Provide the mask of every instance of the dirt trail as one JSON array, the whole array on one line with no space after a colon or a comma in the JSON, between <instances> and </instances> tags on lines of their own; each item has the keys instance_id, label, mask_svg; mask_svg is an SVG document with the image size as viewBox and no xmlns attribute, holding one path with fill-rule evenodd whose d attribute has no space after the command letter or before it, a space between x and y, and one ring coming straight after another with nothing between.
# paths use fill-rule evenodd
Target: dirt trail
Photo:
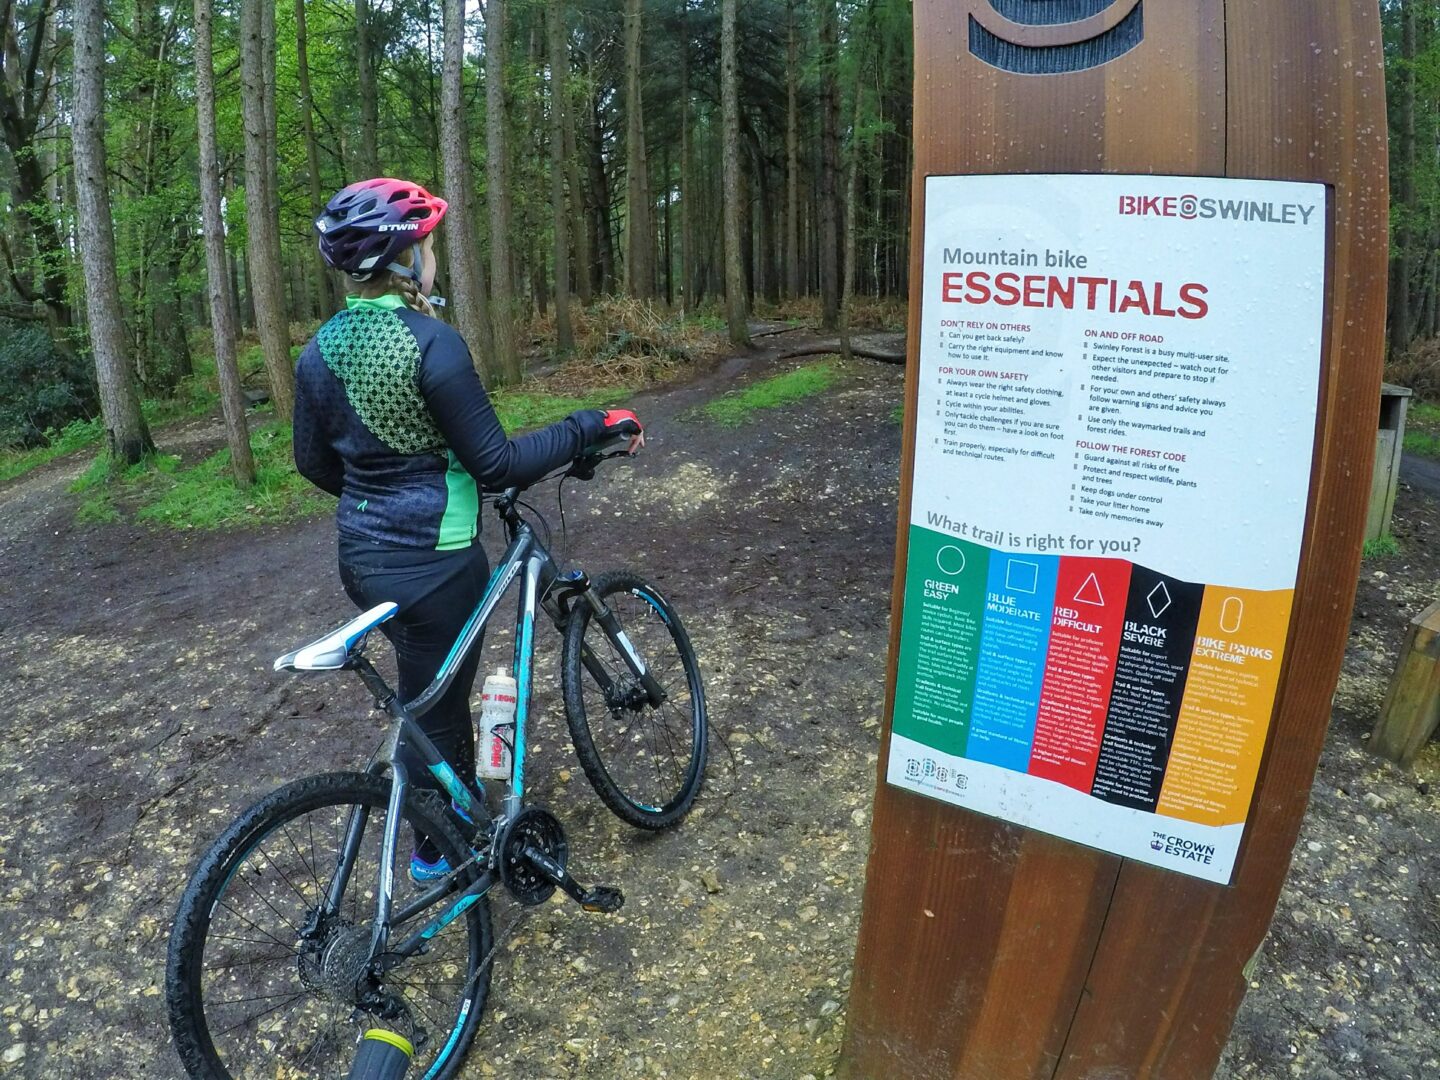
<instances>
[{"instance_id":1,"label":"dirt trail","mask_svg":"<svg viewBox=\"0 0 1440 1080\"><path fill-rule=\"evenodd\" d=\"M636 399L652 437L646 455L565 492L569 536L557 546L589 569L628 564L662 583L685 617L704 668L716 735L709 783L692 818L673 833L639 837L610 817L590 791L568 748L553 665L558 642L541 639L533 793L568 825L576 870L621 885L630 901L619 917L597 918L558 903L526 914L502 950L490 1006L467 1078L821 1078L833 1068L843 1021L864 866L882 699L900 438L901 367L857 361L831 391L726 431L694 417L693 409L738 380L770 372L796 336L783 334L689 386ZM342 677L279 677L269 660L351 612L335 578L333 524L327 519L220 535L157 535L129 525L75 527L64 464L0 491L0 684L9 703L0 769L0 940L7 983L0 1040L0 1074L31 1077L180 1079L164 1020L162 976L168 921L194 858L239 808L296 774L362 766L381 734L359 686ZM1325 762L1275 929L1258 966L1222 1076L1420 1078L1440 1070L1436 985L1440 985L1440 860L1435 851L1437 755L1426 755L1419 778L1374 762L1362 747L1404 620L1440 576L1434 552L1366 582ZM1406 530L1434 529L1436 505L1405 491L1398 514ZM497 899L496 927L509 927L517 909Z\"/></svg>"}]
</instances>

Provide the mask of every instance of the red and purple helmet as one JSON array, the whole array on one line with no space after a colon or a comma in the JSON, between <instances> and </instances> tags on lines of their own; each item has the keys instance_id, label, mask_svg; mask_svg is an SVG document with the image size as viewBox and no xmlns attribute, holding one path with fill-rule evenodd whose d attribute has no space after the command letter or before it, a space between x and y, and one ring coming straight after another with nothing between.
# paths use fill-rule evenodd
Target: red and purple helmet
<instances>
[{"instance_id":1,"label":"red and purple helmet","mask_svg":"<svg viewBox=\"0 0 1440 1080\"><path fill-rule=\"evenodd\" d=\"M320 252L326 263L360 281L368 280L378 269L391 269L408 275L417 271L396 261L403 252L421 242L441 221L449 204L413 182L390 178L376 178L349 185L335 195L314 222Z\"/></svg>"}]
</instances>

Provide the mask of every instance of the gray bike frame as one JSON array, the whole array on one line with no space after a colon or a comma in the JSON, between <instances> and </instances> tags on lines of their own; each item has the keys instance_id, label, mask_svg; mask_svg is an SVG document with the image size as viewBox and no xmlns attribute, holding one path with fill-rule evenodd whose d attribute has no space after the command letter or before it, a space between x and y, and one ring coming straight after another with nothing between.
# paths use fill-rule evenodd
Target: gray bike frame
<instances>
[{"instance_id":1,"label":"gray bike frame","mask_svg":"<svg viewBox=\"0 0 1440 1080\"><path fill-rule=\"evenodd\" d=\"M598 620L619 648L628 668L656 705L666 697L612 614L582 575L563 578L531 527L514 512L514 492L507 492L499 504L512 538L481 599L430 685L411 702L402 704L359 650L350 663L394 722L369 772L379 775L389 770L392 779L381 859L377 905L370 960L383 959L382 971L423 949L424 944L481 899L498 880L493 841L520 811L524 794L524 769L536 612L542 605L560 630L564 627L572 601L580 597L593 606ZM456 804L478 822L486 817L484 802L472 780L461 778L414 721L429 711L448 690L506 592L518 577L522 580L516 622L514 662L517 696L511 775L489 849L476 857L488 857L485 869L443 913L392 949L388 948L391 927L402 924L454 892L463 864L397 913L393 912L392 889L402 812L411 784L401 752L412 749ZM326 898L324 918L337 913L355 863L369 815L369 807L352 809L340 858ZM603 690L609 691L609 676L585 645L581 661Z\"/></svg>"}]
</instances>

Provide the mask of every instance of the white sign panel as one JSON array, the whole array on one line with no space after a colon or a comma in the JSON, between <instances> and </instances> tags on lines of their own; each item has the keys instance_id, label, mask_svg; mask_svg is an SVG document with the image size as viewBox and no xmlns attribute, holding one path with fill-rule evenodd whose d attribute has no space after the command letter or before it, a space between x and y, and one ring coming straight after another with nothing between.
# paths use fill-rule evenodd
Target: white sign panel
<instances>
[{"instance_id":1,"label":"white sign panel","mask_svg":"<svg viewBox=\"0 0 1440 1080\"><path fill-rule=\"evenodd\" d=\"M1322 334L1327 196L1323 185L1230 179L1100 175L928 177L927 181L916 444L905 595L888 779L892 784L1118 854L1219 882L1230 879L1270 719L1286 640L1311 470Z\"/></svg>"}]
</instances>

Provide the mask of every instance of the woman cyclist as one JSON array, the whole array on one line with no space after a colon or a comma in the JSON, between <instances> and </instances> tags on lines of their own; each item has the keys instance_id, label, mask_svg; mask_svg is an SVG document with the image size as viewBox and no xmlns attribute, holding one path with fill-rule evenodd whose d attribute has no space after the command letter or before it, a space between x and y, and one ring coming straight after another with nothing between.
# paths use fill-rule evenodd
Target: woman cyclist
<instances>
[{"instance_id":1,"label":"woman cyclist","mask_svg":"<svg viewBox=\"0 0 1440 1080\"><path fill-rule=\"evenodd\" d=\"M350 185L334 196L314 223L320 253L328 265L347 276L348 306L321 326L297 360L293 454L300 473L337 498L340 579L348 595L362 610L390 600L400 605L395 617L382 625L397 654L401 700L413 700L434 677L489 581L489 562L478 538L479 491L528 485L576 458L584 447L616 435L631 436L632 449L644 444L641 424L629 410L583 410L541 430L513 440L506 438L460 334L435 318L427 297L434 284L433 232L445 215L447 203L414 183L381 177ZM420 727L463 776L474 774L474 738L469 702L479 660L476 648L443 698L419 720ZM411 861L411 878L427 882L451 870L429 839L419 836ZM421 762L413 760L410 776L439 790Z\"/></svg>"}]
</instances>

